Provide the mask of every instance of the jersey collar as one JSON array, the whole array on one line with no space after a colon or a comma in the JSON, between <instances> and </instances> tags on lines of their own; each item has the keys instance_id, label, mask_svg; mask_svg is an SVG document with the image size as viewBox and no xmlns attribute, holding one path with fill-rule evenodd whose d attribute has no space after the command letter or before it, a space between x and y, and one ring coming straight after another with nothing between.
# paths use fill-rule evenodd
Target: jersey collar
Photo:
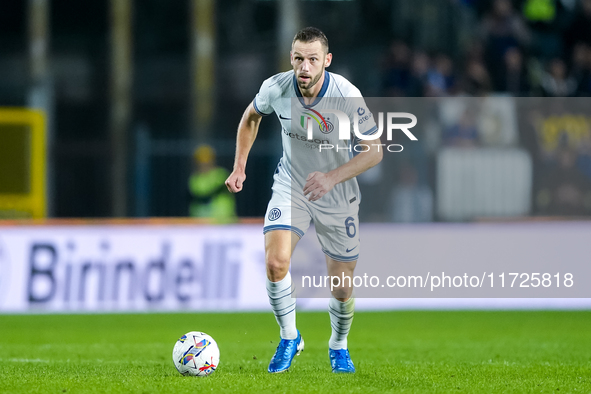
<instances>
[{"instance_id":1,"label":"jersey collar","mask_svg":"<svg viewBox=\"0 0 591 394\"><path fill-rule=\"evenodd\" d=\"M303 97L298 86L296 77L294 72L293 81L293 86L297 96L301 104L306 108L310 108L316 105L322 98L325 94L328 88L330 81L330 76L329 72L325 70L324 81L321 89L318 95L312 104L308 105L305 104Z\"/></svg>"}]
</instances>

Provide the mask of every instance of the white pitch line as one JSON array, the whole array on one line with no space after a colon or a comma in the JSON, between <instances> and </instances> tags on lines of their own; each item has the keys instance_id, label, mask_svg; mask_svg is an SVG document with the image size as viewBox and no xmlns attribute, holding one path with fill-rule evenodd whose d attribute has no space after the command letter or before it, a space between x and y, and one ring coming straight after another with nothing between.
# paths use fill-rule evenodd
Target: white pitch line
<instances>
[{"instance_id":1,"label":"white pitch line","mask_svg":"<svg viewBox=\"0 0 591 394\"><path fill-rule=\"evenodd\" d=\"M11 358L13 359L1 360L0 358L0 361L19 362L28 363L47 363L51 362L49 360L37 359L29 359L15 358Z\"/></svg>"},{"instance_id":2,"label":"white pitch line","mask_svg":"<svg viewBox=\"0 0 591 394\"><path fill-rule=\"evenodd\" d=\"M150 360L144 360L140 361L134 360L113 360L105 361L101 359L89 359L85 360L77 360L76 363L93 363L116 364L162 364L162 361ZM30 363L48 363L52 362L54 363L58 362L67 363L73 362L72 360L68 359L65 360L61 359L52 360L36 359L14 358L8 359L1 359L0 357L0 362Z\"/></svg>"}]
</instances>

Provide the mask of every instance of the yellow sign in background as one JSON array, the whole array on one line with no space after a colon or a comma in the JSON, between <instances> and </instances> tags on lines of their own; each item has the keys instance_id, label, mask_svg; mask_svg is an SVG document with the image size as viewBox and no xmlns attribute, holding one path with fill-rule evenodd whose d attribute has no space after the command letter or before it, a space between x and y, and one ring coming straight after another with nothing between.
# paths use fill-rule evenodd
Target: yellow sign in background
<instances>
[{"instance_id":1,"label":"yellow sign in background","mask_svg":"<svg viewBox=\"0 0 591 394\"><path fill-rule=\"evenodd\" d=\"M41 111L22 108L0 108L0 218L44 218L46 214L46 141L45 118Z\"/></svg>"}]
</instances>

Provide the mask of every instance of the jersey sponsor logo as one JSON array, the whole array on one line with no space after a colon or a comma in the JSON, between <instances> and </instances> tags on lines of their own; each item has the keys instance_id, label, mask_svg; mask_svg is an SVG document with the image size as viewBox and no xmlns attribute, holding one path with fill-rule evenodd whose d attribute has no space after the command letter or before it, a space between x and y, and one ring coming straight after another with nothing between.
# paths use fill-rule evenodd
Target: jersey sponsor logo
<instances>
[{"instance_id":1,"label":"jersey sponsor logo","mask_svg":"<svg viewBox=\"0 0 591 394\"><path fill-rule=\"evenodd\" d=\"M359 107L357 111L357 112L359 116L363 116L365 113L365 109L361 107Z\"/></svg>"},{"instance_id":2,"label":"jersey sponsor logo","mask_svg":"<svg viewBox=\"0 0 591 394\"><path fill-rule=\"evenodd\" d=\"M281 214L281 213L280 209L276 208L272 208L268 215L268 219L271 221L274 221L280 218Z\"/></svg>"},{"instance_id":3,"label":"jersey sponsor logo","mask_svg":"<svg viewBox=\"0 0 591 394\"><path fill-rule=\"evenodd\" d=\"M282 128L283 133L287 136L293 139L305 142L317 144L329 144L330 141L327 139L318 139L320 138L312 139L308 139L304 136L294 132L289 132L284 128ZM314 150L318 147L313 147Z\"/></svg>"},{"instance_id":4,"label":"jersey sponsor logo","mask_svg":"<svg viewBox=\"0 0 591 394\"><path fill-rule=\"evenodd\" d=\"M372 116L372 115L371 111L368 115L363 115L365 114L365 110L364 109L360 107L358 111L357 111L359 115L358 125L362 125L365 121L369 120ZM363 111L359 111L362 110L363 110Z\"/></svg>"},{"instance_id":5,"label":"jersey sponsor logo","mask_svg":"<svg viewBox=\"0 0 591 394\"><path fill-rule=\"evenodd\" d=\"M291 120L291 118L285 117L284 117L280 114L279 113L279 118L283 120Z\"/></svg>"}]
</instances>

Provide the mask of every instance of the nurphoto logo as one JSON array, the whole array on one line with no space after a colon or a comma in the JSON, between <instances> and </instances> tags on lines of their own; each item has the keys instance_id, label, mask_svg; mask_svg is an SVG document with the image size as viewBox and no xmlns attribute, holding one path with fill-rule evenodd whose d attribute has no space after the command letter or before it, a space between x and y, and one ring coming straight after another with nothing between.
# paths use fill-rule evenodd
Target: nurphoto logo
<instances>
[{"instance_id":1,"label":"nurphoto logo","mask_svg":"<svg viewBox=\"0 0 591 394\"><path fill-rule=\"evenodd\" d=\"M392 141L393 130L401 130L410 140L414 141L418 140L414 134L409 130L417 124L417 117L411 113L401 112L386 112L386 126L387 140ZM380 138L384 131L384 113L379 111L378 115L377 133L369 135L365 135L360 132L359 126L372 117L371 113L366 114L366 110L360 106L354 115L353 124L353 131L357 139L362 141L373 140ZM352 149L357 152L364 152L370 150L372 145L379 150L384 149L390 152L402 152L403 146L399 144L367 144L361 143L353 145L349 144L342 146L322 143L318 145L319 151L334 149L338 151L344 149L351 151ZM350 140L351 136L350 129L350 120L346 114L340 110L330 109L328 110L323 110L323 113L330 113L336 116L338 123L339 140ZM328 122L318 111L311 110L315 114L305 113L309 116L317 123L323 132L334 129L333 124ZM313 122L302 116L301 125L307 129L307 140L313 140ZM394 119L402 119L400 118L409 119L410 123L394 123Z\"/></svg>"}]
</instances>

